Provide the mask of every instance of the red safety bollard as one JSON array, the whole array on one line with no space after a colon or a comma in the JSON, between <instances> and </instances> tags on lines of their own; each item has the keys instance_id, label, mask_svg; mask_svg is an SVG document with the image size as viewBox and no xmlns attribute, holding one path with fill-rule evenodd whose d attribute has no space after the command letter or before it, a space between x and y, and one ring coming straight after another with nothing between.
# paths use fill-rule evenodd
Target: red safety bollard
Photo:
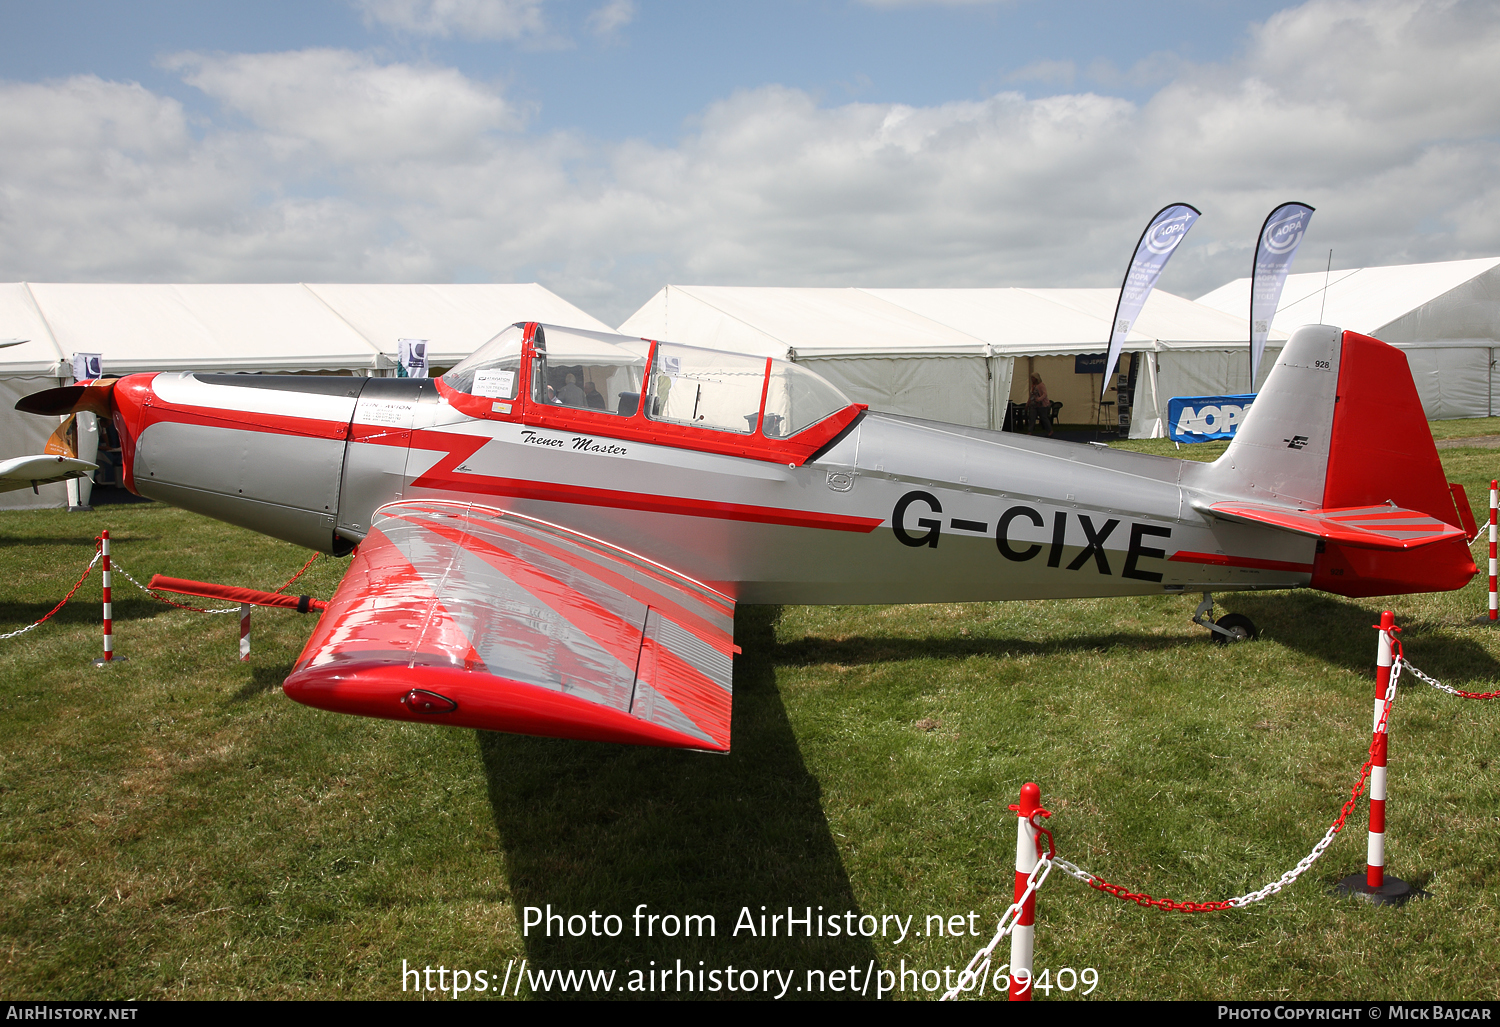
<instances>
[{"instance_id":1,"label":"red safety bollard","mask_svg":"<svg viewBox=\"0 0 1500 1027\"><path fill-rule=\"evenodd\" d=\"M240 610L240 644L239 649L241 662L250 661L250 636L252 603L242 603Z\"/></svg>"},{"instance_id":2,"label":"red safety bollard","mask_svg":"<svg viewBox=\"0 0 1500 1027\"><path fill-rule=\"evenodd\" d=\"M1497 571L1500 571L1500 559L1497 559L1497 542L1500 542L1500 532L1497 532L1497 510L1500 510L1500 481L1492 480L1490 492L1489 529L1489 602L1488 613L1490 622L1495 622L1500 616L1500 590L1497 590Z\"/></svg>"},{"instance_id":3,"label":"red safety bollard","mask_svg":"<svg viewBox=\"0 0 1500 1027\"><path fill-rule=\"evenodd\" d=\"M1039 785L1028 781L1020 790L1019 804L1011 807L1018 814L1018 828L1013 902L1020 900L1025 893L1028 879L1038 863L1037 830L1032 817L1042 811ZM1011 935L1009 1001L1030 1001L1032 997L1031 976L1033 962L1036 896L1034 892L1026 899Z\"/></svg>"},{"instance_id":4,"label":"red safety bollard","mask_svg":"<svg viewBox=\"0 0 1500 1027\"><path fill-rule=\"evenodd\" d=\"M1382 611L1378 632L1377 666L1371 751L1370 790L1370 818L1366 873L1351 875L1338 883L1339 893L1359 895L1377 905L1403 905L1415 894L1407 882L1385 875L1386 782L1389 732L1386 700L1392 674L1393 650L1394 618L1392 611Z\"/></svg>"},{"instance_id":5,"label":"red safety bollard","mask_svg":"<svg viewBox=\"0 0 1500 1027\"><path fill-rule=\"evenodd\" d=\"M107 666L115 660L113 646L112 570L109 533L107 529L101 531L102 581L103 656L92 661L95 666Z\"/></svg>"}]
</instances>

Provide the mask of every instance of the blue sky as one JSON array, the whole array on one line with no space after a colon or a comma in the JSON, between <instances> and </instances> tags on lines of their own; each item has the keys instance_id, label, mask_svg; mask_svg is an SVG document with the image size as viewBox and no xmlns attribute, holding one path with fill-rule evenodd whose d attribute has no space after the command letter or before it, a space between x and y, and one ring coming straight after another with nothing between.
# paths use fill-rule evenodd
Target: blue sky
<instances>
[{"instance_id":1,"label":"blue sky","mask_svg":"<svg viewBox=\"0 0 1500 1027\"><path fill-rule=\"evenodd\" d=\"M637 136L667 144L707 105L740 89L776 84L805 90L828 103L852 101L931 105L953 100L978 100L1006 88L1046 96L1083 84L1141 101L1167 79L1175 60L1223 60L1245 45L1249 27L1287 4L1275 0L1153 3L1053 2L869 4L851 0L763 0L745 4L636 0L622 25L601 34L588 19L606 5L598 0L543 5L543 29L501 39L415 31L367 17L353 2L94 2L3 3L8 31L0 46L6 78L32 81L81 74L135 81L200 108L205 98L157 65L158 58L179 52L270 52L322 46L376 52L391 60L429 62L455 67L469 77L497 82L534 105L533 131L576 130L602 138ZM1049 62L1057 65L1027 77L1026 69ZM1127 71L1158 55L1157 67Z\"/></svg>"},{"instance_id":2,"label":"blue sky","mask_svg":"<svg viewBox=\"0 0 1500 1027\"><path fill-rule=\"evenodd\" d=\"M1165 202L1188 200L1205 212L1161 286L1191 297L1245 273L1259 220L1277 202L1297 198L1318 207L1297 270L1322 266L1330 246L1339 267L1500 253L1500 13L1494 4L1448 0L1103 3L1012 0L770 0L746 5L635 0L333 0L322 3L6 3L0 63L0 279L44 281L539 281L608 322L618 323L664 284L940 286L1115 284L1144 221Z\"/></svg>"}]
</instances>

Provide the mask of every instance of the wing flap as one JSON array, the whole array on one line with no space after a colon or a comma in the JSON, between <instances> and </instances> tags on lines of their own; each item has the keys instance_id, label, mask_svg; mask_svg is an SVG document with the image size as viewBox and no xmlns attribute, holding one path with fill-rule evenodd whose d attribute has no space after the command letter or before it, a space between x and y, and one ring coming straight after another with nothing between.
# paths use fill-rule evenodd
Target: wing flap
<instances>
[{"instance_id":1,"label":"wing flap","mask_svg":"<svg viewBox=\"0 0 1500 1027\"><path fill-rule=\"evenodd\" d=\"M1360 548L1396 550L1412 549L1455 538L1466 537L1464 530L1425 513L1389 505L1309 510L1242 502L1220 502L1201 508L1207 513L1232 520L1273 527Z\"/></svg>"},{"instance_id":2,"label":"wing flap","mask_svg":"<svg viewBox=\"0 0 1500 1027\"><path fill-rule=\"evenodd\" d=\"M699 583L602 541L532 518L464 502L418 501L391 504L379 510L342 583L284 686L288 695L307 704L353 713L551 736L718 750L729 748L734 601ZM407 701L414 688L444 701Z\"/></svg>"}]
</instances>

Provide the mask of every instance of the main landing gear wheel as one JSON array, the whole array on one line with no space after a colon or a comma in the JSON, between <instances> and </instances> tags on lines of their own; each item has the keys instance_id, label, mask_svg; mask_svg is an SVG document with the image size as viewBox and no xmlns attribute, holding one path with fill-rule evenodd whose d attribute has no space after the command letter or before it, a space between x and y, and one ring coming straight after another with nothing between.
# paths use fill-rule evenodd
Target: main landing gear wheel
<instances>
[{"instance_id":1,"label":"main landing gear wheel","mask_svg":"<svg viewBox=\"0 0 1500 1027\"><path fill-rule=\"evenodd\" d=\"M1216 631L1211 632L1213 641L1218 644L1225 645L1235 642L1255 640L1258 636L1258 628L1247 616L1231 613L1223 616L1215 622L1218 628L1223 629L1223 633Z\"/></svg>"}]
</instances>

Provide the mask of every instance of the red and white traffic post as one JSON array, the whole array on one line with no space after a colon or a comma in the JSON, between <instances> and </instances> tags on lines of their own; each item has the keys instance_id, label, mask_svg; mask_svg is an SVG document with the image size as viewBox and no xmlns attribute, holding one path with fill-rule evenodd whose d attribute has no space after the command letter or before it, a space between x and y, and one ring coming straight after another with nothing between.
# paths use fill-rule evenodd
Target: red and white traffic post
<instances>
[{"instance_id":1,"label":"red and white traffic post","mask_svg":"<svg viewBox=\"0 0 1500 1027\"><path fill-rule=\"evenodd\" d=\"M1018 812L1018 825L1013 902L1019 902L1026 893L1028 880L1039 862L1037 839L1039 833L1032 819L1041 809L1039 785L1028 781L1020 790L1019 805L1010 807ZM1014 1001L1030 1001L1032 997L1032 974L1034 943L1036 895L1034 891L1025 900L1020 914L1012 930L1009 970L1009 1000Z\"/></svg>"},{"instance_id":2,"label":"red and white traffic post","mask_svg":"<svg viewBox=\"0 0 1500 1027\"><path fill-rule=\"evenodd\" d=\"M1489 510L1489 619L1492 623L1500 619L1500 589L1497 589L1497 571L1500 571L1500 559L1497 559L1497 541L1500 541L1500 532L1497 532L1497 510L1500 510L1500 481L1492 480L1489 496L1490 503Z\"/></svg>"},{"instance_id":3,"label":"red and white traffic post","mask_svg":"<svg viewBox=\"0 0 1500 1027\"><path fill-rule=\"evenodd\" d=\"M1378 905L1402 905L1412 897L1411 886L1400 879L1385 876L1386 793L1389 727L1387 700L1391 682L1394 651L1393 638L1396 630L1393 612L1383 611L1378 626L1377 665L1372 734L1370 779L1370 815L1366 872L1345 878L1337 887L1340 892L1359 895Z\"/></svg>"},{"instance_id":4,"label":"red and white traffic post","mask_svg":"<svg viewBox=\"0 0 1500 1027\"><path fill-rule=\"evenodd\" d=\"M103 630L103 657L93 661L96 666L105 666L114 661L112 629L113 616L112 603L112 570L109 533L106 529L101 532L100 538L102 562L102 608Z\"/></svg>"},{"instance_id":5,"label":"red and white traffic post","mask_svg":"<svg viewBox=\"0 0 1500 1027\"><path fill-rule=\"evenodd\" d=\"M240 662L247 662L250 658L250 632L252 603L243 602L240 609Z\"/></svg>"}]
</instances>

